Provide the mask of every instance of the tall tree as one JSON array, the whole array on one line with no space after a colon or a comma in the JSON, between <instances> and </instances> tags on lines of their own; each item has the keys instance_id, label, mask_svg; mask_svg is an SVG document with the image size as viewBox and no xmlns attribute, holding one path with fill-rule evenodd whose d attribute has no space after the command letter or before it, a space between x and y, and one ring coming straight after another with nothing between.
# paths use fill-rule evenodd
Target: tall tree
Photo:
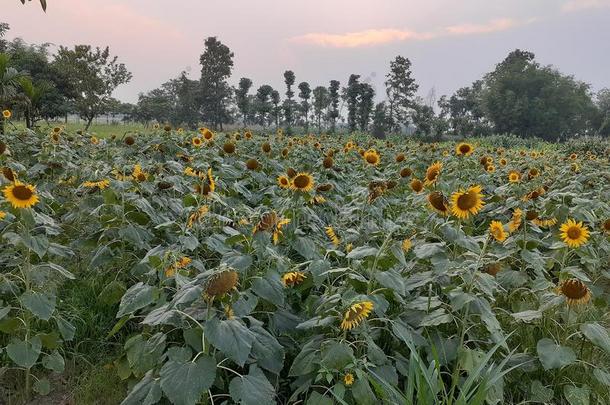
<instances>
[{"instance_id":1,"label":"tall tree","mask_svg":"<svg viewBox=\"0 0 610 405\"><path fill-rule=\"evenodd\" d=\"M390 72L386 75L386 79L385 83L388 102L388 124L390 130L396 130L400 129L401 124L408 124L408 115L409 111L413 106L413 99L419 87L415 82L415 79L411 77L411 63L409 59L398 55L390 64Z\"/></svg>"},{"instance_id":2,"label":"tall tree","mask_svg":"<svg viewBox=\"0 0 610 405\"><path fill-rule=\"evenodd\" d=\"M265 127L269 124L270 120L270 115L273 109L271 101L271 97L274 90L270 85L263 85L258 88L256 95L256 108L258 119L259 124Z\"/></svg>"},{"instance_id":3,"label":"tall tree","mask_svg":"<svg viewBox=\"0 0 610 405\"><path fill-rule=\"evenodd\" d=\"M610 89L601 89L597 94L596 101L596 105L598 110L594 128L597 134L603 136L610 136Z\"/></svg>"},{"instance_id":4,"label":"tall tree","mask_svg":"<svg viewBox=\"0 0 610 405\"><path fill-rule=\"evenodd\" d=\"M358 89L359 93L358 98L358 109L357 107L358 124L361 131L363 132L367 131L371 115L373 110L374 104L374 100L375 92L373 88L370 84L366 83L361 83Z\"/></svg>"},{"instance_id":5,"label":"tall tree","mask_svg":"<svg viewBox=\"0 0 610 405\"><path fill-rule=\"evenodd\" d=\"M239 82L237 89L235 91L235 96L237 107L240 112L242 116L243 126L246 127L247 125L247 120L251 106L250 105L250 99L248 96L249 91L252 86L252 80L248 78L242 77Z\"/></svg>"},{"instance_id":6,"label":"tall tree","mask_svg":"<svg viewBox=\"0 0 610 405\"><path fill-rule=\"evenodd\" d=\"M302 100L300 106L303 119L304 117L305 131L308 132L309 130L309 119L310 103L309 101L311 97L311 89L310 85L306 82L302 82L298 85L299 91L298 97Z\"/></svg>"},{"instance_id":7,"label":"tall tree","mask_svg":"<svg viewBox=\"0 0 610 405\"><path fill-rule=\"evenodd\" d=\"M25 72L21 72L10 66L9 65L10 58L8 54L0 53L0 111L1 111L9 107L14 98L18 94L21 78L25 76ZM4 134L4 120L0 118L0 134Z\"/></svg>"},{"instance_id":8,"label":"tall tree","mask_svg":"<svg viewBox=\"0 0 610 405\"><path fill-rule=\"evenodd\" d=\"M322 117L327 108L328 108L331 101L328 89L323 86L317 86L313 91L313 109L318 129L318 133L322 133L321 127Z\"/></svg>"},{"instance_id":9,"label":"tall tree","mask_svg":"<svg viewBox=\"0 0 610 405\"><path fill-rule=\"evenodd\" d=\"M333 133L336 131L336 121L339 116L339 106L340 92L339 94L340 86L340 82L336 80L331 80L329 88L330 106L331 105L329 113L329 118L331 125L330 131Z\"/></svg>"},{"instance_id":10,"label":"tall tree","mask_svg":"<svg viewBox=\"0 0 610 405\"><path fill-rule=\"evenodd\" d=\"M358 102L360 94L360 84L359 79L361 75L351 74L348 80L348 85L343 91L345 100L346 100L348 112L347 121L348 127L350 132L356 131L358 123Z\"/></svg>"},{"instance_id":11,"label":"tall tree","mask_svg":"<svg viewBox=\"0 0 610 405\"><path fill-rule=\"evenodd\" d=\"M373 114L373 123L372 134L376 137L381 139L385 139L388 126L387 108L384 101L380 103L376 104Z\"/></svg>"},{"instance_id":12,"label":"tall tree","mask_svg":"<svg viewBox=\"0 0 610 405\"><path fill-rule=\"evenodd\" d=\"M286 86L286 98L284 101L284 110L285 120L287 128L287 132L289 135L292 131L292 127L294 110L294 100L293 102L294 92L292 91L292 87L295 82L295 75L293 71L288 70L284 72L284 79Z\"/></svg>"},{"instance_id":13,"label":"tall tree","mask_svg":"<svg viewBox=\"0 0 610 405\"><path fill-rule=\"evenodd\" d=\"M208 37L205 41L205 49L203 53L200 57L200 63L202 67L200 80L201 86L200 100L203 112L203 119L211 124L213 128L223 130L223 123L228 121L229 115L228 106L232 93L231 88L227 81L232 72L234 54L227 46L222 43L215 37Z\"/></svg>"},{"instance_id":14,"label":"tall tree","mask_svg":"<svg viewBox=\"0 0 610 405\"><path fill-rule=\"evenodd\" d=\"M272 111L272 115L274 119L276 129L280 128L279 127L281 114L280 97L280 93L276 90L271 91L271 101L273 105Z\"/></svg>"},{"instance_id":15,"label":"tall tree","mask_svg":"<svg viewBox=\"0 0 610 405\"><path fill-rule=\"evenodd\" d=\"M109 47L102 49L98 47L94 49L88 45L78 45L71 49L60 46L53 63L60 70L64 72L70 81L71 87L76 90L75 107L79 115L87 122L85 129L87 130L96 116L105 112L111 99L112 92L120 85L129 82L132 76L123 63L119 63L117 56L111 57Z\"/></svg>"}]
</instances>

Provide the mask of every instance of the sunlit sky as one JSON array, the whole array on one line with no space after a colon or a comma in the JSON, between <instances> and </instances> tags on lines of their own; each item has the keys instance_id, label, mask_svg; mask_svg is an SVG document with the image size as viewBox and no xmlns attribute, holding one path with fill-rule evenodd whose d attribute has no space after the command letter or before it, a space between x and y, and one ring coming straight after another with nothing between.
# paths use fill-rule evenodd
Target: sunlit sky
<instances>
[{"instance_id":1,"label":"sunlit sky","mask_svg":"<svg viewBox=\"0 0 610 405\"><path fill-rule=\"evenodd\" d=\"M124 101L136 102L138 93L150 90L185 70L190 71L192 79L199 76L199 59L205 37L216 36L235 52L235 68L231 82L236 83L242 75L251 78L255 87L268 83L283 92L283 71L289 69L295 71L297 82L307 81L314 87L336 79L345 84L350 73L357 73L374 85L380 99L383 94L383 77L388 71L389 62L398 54L412 59L414 76L420 85L420 95L426 97L433 87L437 96L449 94L479 78L515 48L532 50L542 64L552 64L562 71L591 84L595 91L610 85L610 0L289 0L48 0L48 13L42 13L37 0L23 6L18 0L0 0L0 20L11 25L10 38L19 36L28 42L48 42L58 45L91 44L97 46L108 45L133 74L132 81L115 91L115 96Z\"/></svg>"}]
</instances>

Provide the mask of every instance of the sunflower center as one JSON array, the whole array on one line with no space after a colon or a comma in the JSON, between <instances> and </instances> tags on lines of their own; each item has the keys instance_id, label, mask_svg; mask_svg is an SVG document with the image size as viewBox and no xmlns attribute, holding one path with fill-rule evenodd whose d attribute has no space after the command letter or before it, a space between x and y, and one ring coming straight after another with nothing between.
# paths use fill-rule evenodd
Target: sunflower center
<instances>
[{"instance_id":1,"label":"sunflower center","mask_svg":"<svg viewBox=\"0 0 610 405\"><path fill-rule=\"evenodd\" d=\"M459 196L457 200L457 206L462 210L469 210L475 207L477 200L477 198L476 193L471 192L467 192Z\"/></svg>"},{"instance_id":2,"label":"sunflower center","mask_svg":"<svg viewBox=\"0 0 610 405\"><path fill-rule=\"evenodd\" d=\"M303 189L301 188L305 188L308 186L310 181L309 180L308 176L304 175L299 175L295 177L294 181L294 185L298 188Z\"/></svg>"},{"instance_id":3,"label":"sunflower center","mask_svg":"<svg viewBox=\"0 0 610 405\"><path fill-rule=\"evenodd\" d=\"M579 299L585 296L587 292L587 287L583 283L578 280L569 280L564 283L561 288L562 293L568 298L573 299Z\"/></svg>"},{"instance_id":4,"label":"sunflower center","mask_svg":"<svg viewBox=\"0 0 610 405\"><path fill-rule=\"evenodd\" d=\"M575 240L579 239L581 235L581 231L579 227L570 227L567 232L568 237L571 239Z\"/></svg>"},{"instance_id":5,"label":"sunflower center","mask_svg":"<svg viewBox=\"0 0 610 405\"><path fill-rule=\"evenodd\" d=\"M13 196L19 200L26 201L30 199L32 197L33 193L29 188L23 185L15 185L13 189Z\"/></svg>"},{"instance_id":6,"label":"sunflower center","mask_svg":"<svg viewBox=\"0 0 610 405\"><path fill-rule=\"evenodd\" d=\"M461 145L459 149L461 153L465 154L469 152L470 150L470 146L468 145Z\"/></svg>"},{"instance_id":7,"label":"sunflower center","mask_svg":"<svg viewBox=\"0 0 610 405\"><path fill-rule=\"evenodd\" d=\"M371 164L373 164L377 162L377 158L376 155L372 154L368 154L366 157L366 161Z\"/></svg>"}]
</instances>

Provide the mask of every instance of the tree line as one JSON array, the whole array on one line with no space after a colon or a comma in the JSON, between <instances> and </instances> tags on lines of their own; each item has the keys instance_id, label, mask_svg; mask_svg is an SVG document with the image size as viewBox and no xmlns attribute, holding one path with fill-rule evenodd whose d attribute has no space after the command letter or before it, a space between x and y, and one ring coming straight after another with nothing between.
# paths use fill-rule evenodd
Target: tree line
<instances>
[{"instance_id":1,"label":"tree line","mask_svg":"<svg viewBox=\"0 0 610 405\"><path fill-rule=\"evenodd\" d=\"M266 83L255 87L252 79L242 76L234 87L229 83L234 65L234 53L216 37L206 38L200 59L201 71L198 79L192 79L184 72L155 89L139 95L137 104L122 103L111 96L117 87L130 81L132 75L109 49L80 45L70 48L62 46L51 56L48 44L27 44L22 39L5 40L9 25L0 23L0 108L10 108L32 128L40 121L65 117L72 112L85 120L87 130L95 117L104 114L121 114L127 119L147 124L159 122L187 128L194 128L202 124L221 130L228 124L266 129L284 128L287 133L298 131L311 132L362 131L383 138L386 134L411 133L437 138L453 134L458 136L501 134L510 134L554 140L586 134L608 136L610 132L610 90L605 89L594 95L589 85L552 67L539 64L532 52L514 50L490 72L470 85L438 100L425 100L417 94L419 87L412 73L411 60L399 55L391 61L384 83L384 94L376 94L375 89L357 74L351 74L343 84L338 79L314 87L306 81L298 82L293 70L284 71L284 88L276 89Z\"/></svg>"}]
</instances>

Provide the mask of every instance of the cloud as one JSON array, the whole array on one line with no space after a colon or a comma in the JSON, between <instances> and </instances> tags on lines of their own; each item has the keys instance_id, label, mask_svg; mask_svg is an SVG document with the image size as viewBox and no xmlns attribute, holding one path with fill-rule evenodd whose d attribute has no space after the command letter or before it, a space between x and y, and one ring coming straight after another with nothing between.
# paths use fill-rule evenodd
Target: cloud
<instances>
[{"instance_id":1,"label":"cloud","mask_svg":"<svg viewBox=\"0 0 610 405\"><path fill-rule=\"evenodd\" d=\"M424 32L388 28L380 29L372 29L355 32L350 32L341 34L319 33L309 33L288 39L292 42L324 47L341 48L351 48L372 46L407 41L423 41L436 38L469 35L479 35L508 30L517 26L529 23L535 20L519 21L507 18L495 19L483 24L463 24L444 27L436 31Z\"/></svg>"},{"instance_id":2,"label":"cloud","mask_svg":"<svg viewBox=\"0 0 610 405\"><path fill-rule=\"evenodd\" d=\"M575 12L584 10L593 9L605 8L610 7L610 0L570 0L563 4L561 10L564 12Z\"/></svg>"}]
</instances>

